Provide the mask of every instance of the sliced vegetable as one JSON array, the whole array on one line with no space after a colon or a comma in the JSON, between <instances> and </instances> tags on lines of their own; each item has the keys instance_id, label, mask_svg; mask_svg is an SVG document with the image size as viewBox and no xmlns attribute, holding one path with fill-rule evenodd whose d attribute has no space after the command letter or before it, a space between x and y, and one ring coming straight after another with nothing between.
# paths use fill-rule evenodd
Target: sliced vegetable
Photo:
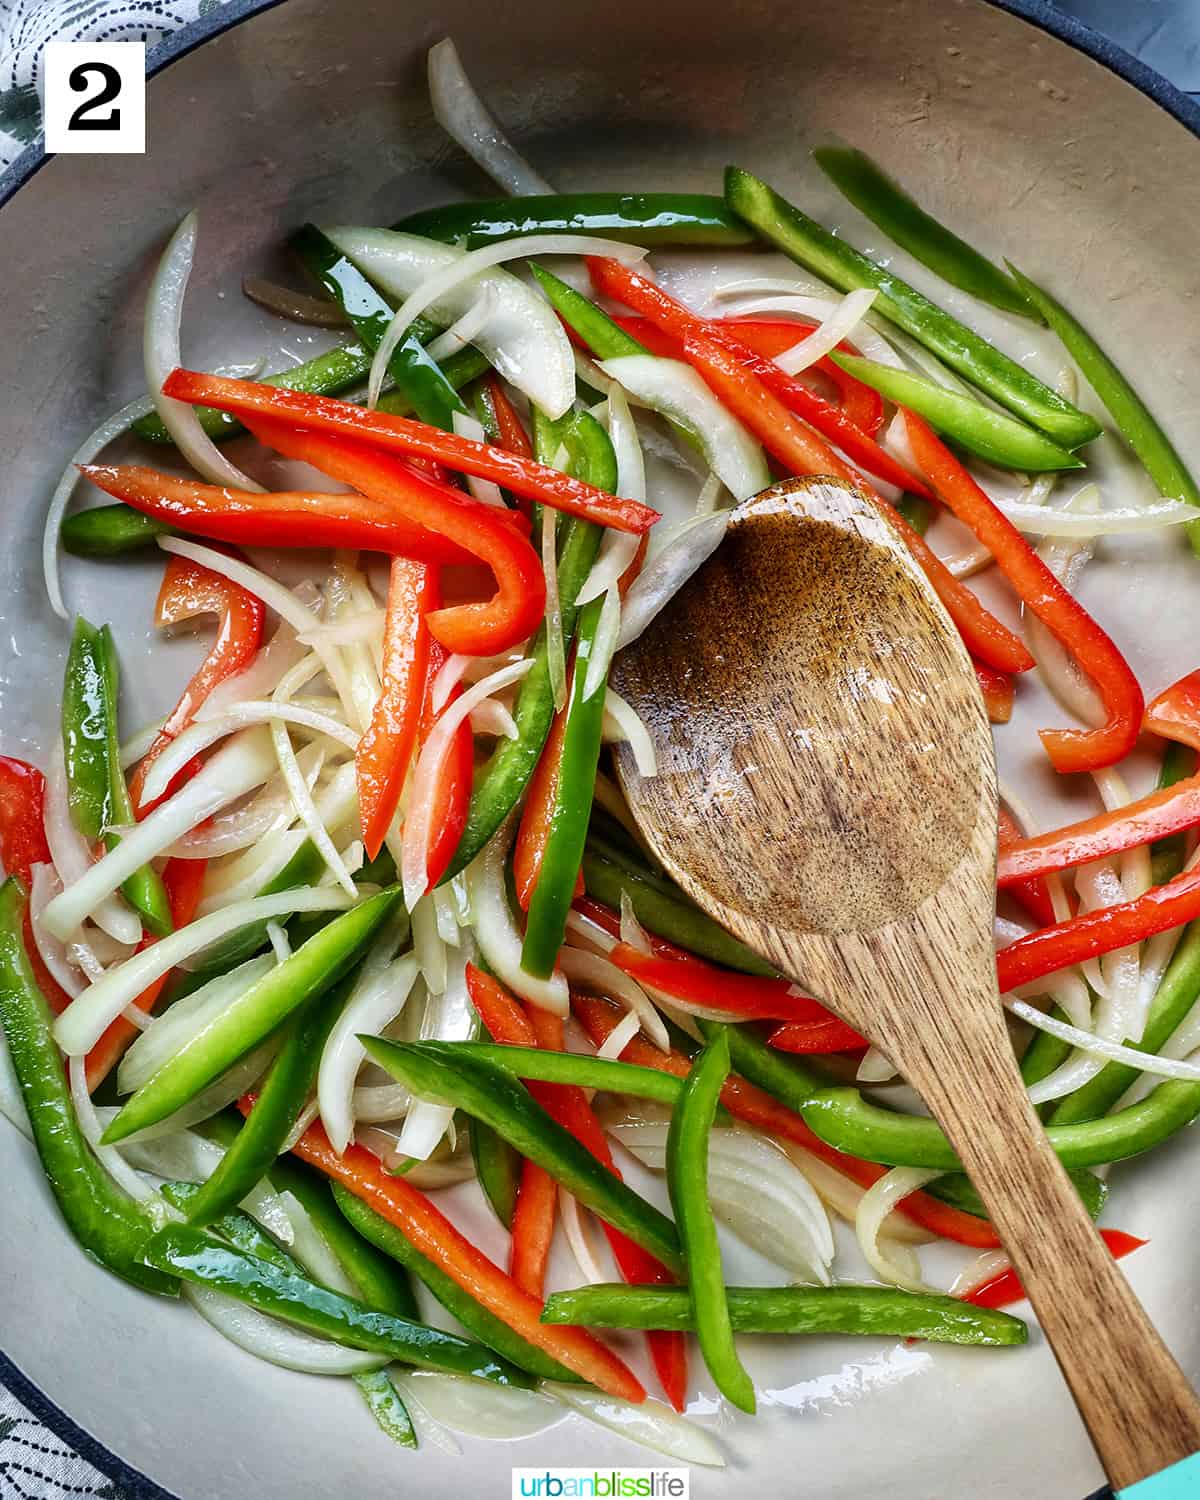
<instances>
[{"instance_id":1,"label":"sliced vegetable","mask_svg":"<svg viewBox=\"0 0 1200 1500\"><path fill-rule=\"evenodd\" d=\"M543 1297L549 1256L557 1219L558 1185L554 1177L537 1163L527 1159L522 1162L519 1186L513 1217L509 1273L518 1286L539 1299Z\"/></svg>"},{"instance_id":2,"label":"sliced vegetable","mask_svg":"<svg viewBox=\"0 0 1200 1500\"><path fill-rule=\"evenodd\" d=\"M1009 1269L973 1288L965 1294L964 1300L978 1308L997 1309L1025 1299L1024 1289L1015 1270ZM1101 1237L1115 1259L1119 1259L1148 1243L1122 1231L1104 1228L1100 1230Z\"/></svg>"},{"instance_id":3,"label":"sliced vegetable","mask_svg":"<svg viewBox=\"0 0 1200 1500\"><path fill-rule=\"evenodd\" d=\"M730 1323L737 1333L885 1336L988 1347L1013 1346L1027 1342L1026 1324L1001 1312L990 1316L950 1296L917 1295L885 1287L840 1285L833 1287L725 1287ZM694 1331L698 1326L687 1288L593 1285L555 1293L547 1300L545 1322L616 1328L665 1328Z\"/></svg>"},{"instance_id":4,"label":"sliced vegetable","mask_svg":"<svg viewBox=\"0 0 1200 1500\"><path fill-rule=\"evenodd\" d=\"M739 216L790 257L845 291L864 286L879 290L874 309L906 331L958 373L1067 448L1073 449L1100 435L1099 424L928 299L807 217L757 178L733 166L726 173L726 202Z\"/></svg>"},{"instance_id":5,"label":"sliced vegetable","mask_svg":"<svg viewBox=\"0 0 1200 1500\"><path fill-rule=\"evenodd\" d=\"M395 226L396 230L472 249L480 245L527 235L547 233L597 235L647 246L674 244L733 246L752 243L754 236L718 197L700 194L592 192L467 201L414 213Z\"/></svg>"},{"instance_id":6,"label":"sliced vegetable","mask_svg":"<svg viewBox=\"0 0 1200 1500\"><path fill-rule=\"evenodd\" d=\"M740 1361L735 1348L718 1241L708 1195L708 1152L710 1131L730 1063L728 1039L723 1032L693 1062L671 1120L666 1149L668 1187L684 1257L688 1283L687 1300L706 1365L720 1392L741 1409L753 1413L756 1407L753 1384Z\"/></svg>"},{"instance_id":7,"label":"sliced vegetable","mask_svg":"<svg viewBox=\"0 0 1200 1500\"><path fill-rule=\"evenodd\" d=\"M949 283L1006 312L1038 321L1038 314L1014 281L992 262L931 216L866 154L853 148L830 146L816 148L811 155L847 199L898 245Z\"/></svg>"},{"instance_id":8,"label":"sliced vegetable","mask_svg":"<svg viewBox=\"0 0 1200 1500\"><path fill-rule=\"evenodd\" d=\"M511 1230L521 1173L521 1158L500 1135L477 1119L471 1119L469 1123L470 1141L475 1174L486 1197L504 1228Z\"/></svg>"}]
</instances>

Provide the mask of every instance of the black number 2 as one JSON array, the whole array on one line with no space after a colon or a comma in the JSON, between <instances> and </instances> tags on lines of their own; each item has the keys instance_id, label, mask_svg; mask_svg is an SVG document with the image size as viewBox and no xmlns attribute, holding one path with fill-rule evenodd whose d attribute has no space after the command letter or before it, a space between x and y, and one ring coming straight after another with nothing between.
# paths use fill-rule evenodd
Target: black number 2
<instances>
[{"instance_id":1,"label":"black number 2","mask_svg":"<svg viewBox=\"0 0 1200 1500\"><path fill-rule=\"evenodd\" d=\"M87 92L92 77L97 76L101 81L100 91L79 105L71 115L68 124L68 130L120 130L121 108L111 108L103 118L94 117L97 110L119 97L122 84L121 74L109 63L96 61L77 64L67 78L73 92Z\"/></svg>"}]
</instances>

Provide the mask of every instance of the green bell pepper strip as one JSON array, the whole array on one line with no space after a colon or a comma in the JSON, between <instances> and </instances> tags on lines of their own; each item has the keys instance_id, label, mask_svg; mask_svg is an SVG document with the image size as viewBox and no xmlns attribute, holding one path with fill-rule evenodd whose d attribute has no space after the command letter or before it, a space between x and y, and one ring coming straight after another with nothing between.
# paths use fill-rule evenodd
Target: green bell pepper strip
<instances>
[{"instance_id":1,"label":"green bell pepper strip","mask_svg":"<svg viewBox=\"0 0 1200 1500\"><path fill-rule=\"evenodd\" d=\"M936 430L966 450L1004 468L1028 472L1063 471L1085 467L1082 460L1035 429L1009 415L983 405L973 397L948 389L924 377L864 358L835 352L830 356L838 366L897 405L908 407L926 420Z\"/></svg>"},{"instance_id":2,"label":"green bell pepper strip","mask_svg":"<svg viewBox=\"0 0 1200 1500\"><path fill-rule=\"evenodd\" d=\"M81 617L76 620L64 678L61 721L69 805L72 820L82 837L93 843L102 837L110 850L121 842L112 827L134 823L134 814L121 765L117 718L119 675L114 641L108 626L96 629ZM120 889L154 935L162 937L172 930L169 901L158 873L147 865L132 873Z\"/></svg>"},{"instance_id":3,"label":"green bell pepper strip","mask_svg":"<svg viewBox=\"0 0 1200 1500\"><path fill-rule=\"evenodd\" d=\"M415 1449L417 1438L408 1411L385 1370L375 1370L349 1377L358 1388L381 1429L396 1442ZM303 1275L303 1267L283 1250L246 1213L235 1211L217 1219L212 1228L237 1249L267 1262L281 1271ZM176 1183L164 1185L163 1194L173 1205L186 1210L201 1190L201 1185L192 1183ZM413 1303L411 1313L406 1307L382 1309L415 1320L419 1315ZM368 1298L375 1307L382 1305Z\"/></svg>"},{"instance_id":4,"label":"green bell pepper strip","mask_svg":"<svg viewBox=\"0 0 1200 1500\"><path fill-rule=\"evenodd\" d=\"M889 271L877 265L794 207L759 179L734 166L726 172L726 198L730 207L787 255L844 291L865 287L878 290L873 309L909 333L954 370L1065 447L1073 449L1100 435L1101 425L1060 396L1025 369Z\"/></svg>"},{"instance_id":5,"label":"green bell pepper strip","mask_svg":"<svg viewBox=\"0 0 1200 1500\"><path fill-rule=\"evenodd\" d=\"M716 963L749 974L773 976L777 971L694 905L676 888L667 886L645 867L641 867L610 846L591 836L583 853L582 868L587 894L619 910L623 893L629 898L638 921L651 932Z\"/></svg>"},{"instance_id":6,"label":"green bell pepper strip","mask_svg":"<svg viewBox=\"0 0 1200 1500\"><path fill-rule=\"evenodd\" d=\"M920 535L924 536L933 518L933 505L923 497L904 493L895 503L895 508Z\"/></svg>"},{"instance_id":7,"label":"green bell pepper strip","mask_svg":"<svg viewBox=\"0 0 1200 1500\"><path fill-rule=\"evenodd\" d=\"M475 1342L369 1307L366 1303L322 1287L316 1282L222 1243L217 1237L189 1225L173 1224L154 1233L145 1244L146 1264L187 1280L226 1293L266 1313L347 1346L385 1355L401 1362L494 1381L499 1384L530 1387L531 1378Z\"/></svg>"},{"instance_id":8,"label":"green bell pepper strip","mask_svg":"<svg viewBox=\"0 0 1200 1500\"><path fill-rule=\"evenodd\" d=\"M936 1195L944 1202L982 1219L990 1217L975 1187L963 1173L950 1173L937 1181L942 1190ZM1090 1171L1077 1169L1069 1173L1091 1218L1097 1219L1108 1199L1109 1189L1106 1183ZM926 1192L934 1185L928 1184Z\"/></svg>"},{"instance_id":9,"label":"green bell pepper strip","mask_svg":"<svg viewBox=\"0 0 1200 1500\"><path fill-rule=\"evenodd\" d=\"M928 1117L895 1113L868 1102L854 1089L830 1089L814 1095L801 1107L806 1123L823 1141L843 1151L889 1166L906 1165L960 1172L962 1165L937 1123ZM1083 1168L1121 1160L1143 1153L1170 1138L1200 1114L1200 1084L1179 1080L1165 1080L1144 1101L1102 1118L1070 1124L1051 1123L1046 1132L1052 1145L1066 1168Z\"/></svg>"},{"instance_id":10,"label":"green bell pepper strip","mask_svg":"<svg viewBox=\"0 0 1200 1500\"><path fill-rule=\"evenodd\" d=\"M115 557L151 545L159 536L180 534L176 528L138 512L121 501L73 513L64 519L60 532L60 540L64 550L73 555L87 557Z\"/></svg>"},{"instance_id":11,"label":"green bell pepper strip","mask_svg":"<svg viewBox=\"0 0 1200 1500\"><path fill-rule=\"evenodd\" d=\"M646 346L626 331L593 302L540 265L532 262L530 269L546 297L559 315L600 360L647 353Z\"/></svg>"},{"instance_id":12,"label":"green bell pepper strip","mask_svg":"<svg viewBox=\"0 0 1200 1500\"><path fill-rule=\"evenodd\" d=\"M578 1383L580 1377L525 1340L468 1294L442 1270L413 1247L404 1234L340 1184L334 1183L332 1189L334 1200L350 1225L363 1239L398 1262L425 1285L442 1306L476 1339L512 1364L538 1378Z\"/></svg>"},{"instance_id":13,"label":"green bell pepper strip","mask_svg":"<svg viewBox=\"0 0 1200 1500\"><path fill-rule=\"evenodd\" d=\"M607 666L588 692L589 669L598 646L604 597L586 603L578 617L575 658L567 704L563 743L553 807L537 879L530 897L521 966L539 979L551 975L562 943L585 844L600 752L608 673ZM617 486L616 461L611 442L594 418L584 413L569 427L564 441L572 460L571 469L599 488L614 494Z\"/></svg>"},{"instance_id":14,"label":"green bell pepper strip","mask_svg":"<svg viewBox=\"0 0 1200 1500\"><path fill-rule=\"evenodd\" d=\"M383 296L354 262L340 251L315 225L308 223L290 237L289 246L310 273L348 317L361 343L374 354L386 335L396 308ZM437 332L436 325L421 317L408 328L389 359L388 369L397 389L405 395L422 421L449 430L454 412L466 413L466 406L424 346Z\"/></svg>"},{"instance_id":15,"label":"green bell pepper strip","mask_svg":"<svg viewBox=\"0 0 1200 1500\"><path fill-rule=\"evenodd\" d=\"M494 834L523 795L551 729L555 709L549 667L546 627L541 625L530 653L534 664L520 684L514 712L517 733L514 739L503 738L477 775L462 836L442 884L466 868ZM563 526L558 558L558 574L564 643L572 638L577 618L576 597L591 571L603 530L577 517L570 517Z\"/></svg>"},{"instance_id":16,"label":"green bell pepper strip","mask_svg":"<svg viewBox=\"0 0 1200 1500\"><path fill-rule=\"evenodd\" d=\"M356 342L338 347L289 370L258 377L262 383L313 394L337 395L366 380L374 354L362 344ZM457 351L441 363L441 371L455 391L482 374L490 367L487 359L472 346ZM197 414L203 429L214 441L221 442L244 431L242 424L230 414L207 407L198 407ZM131 431L141 439L164 446L173 442L155 412L132 424ZM380 398L378 409L400 415L411 415L413 408L404 392L389 389Z\"/></svg>"},{"instance_id":17,"label":"green bell pepper strip","mask_svg":"<svg viewBox=\"0 0 1200 1500\"><path fill-rule=\"evenodd\" d=\"M1152 1001L1141 1041L1126 1045L1150 1054L1157 1054L1200 999L1200 923L1193 923L1186 930L1165 972ZM1050 1118L1054 1126L1073 1127L1090 1120L1101 1121L1106 1114L1141 1075L1133 1066L1114 1062L1108 1064L1094 1077L1073 1093L1056 1102ZM1149 1103L1158 1097L1164 1086L1160 1084L1144 1103Z\"/></svg>"},{"instance_id":18,"label":"green bell pepper strip","mask_svg":"<svg viewBox=\"0 0 1200 1500\"><path fill-rule=\"evenodd\" d=\"M317 995L285 1023L287 1037L264 1078L251 1111L217 1167L188 1207L188 1221L203 1227L235 1207L271 1168L280 1154L312 1090L326 1041L354 985L353 973L325 993Z\"/></svg>"},{"instance_id":19,"label":"green bell pepper strip","mask_svg":"<svg viewBox=\"0 0 1200 1500\"><path fill-rule=\"evenodd\" d=\"M1017 286L1048 322L1116 424L1118 431L1137 455L1158 490L1165 497L1200 506L1200 489L1181 456L1131 384L1091 335L1062 304L1008 262ZM1193 551L1200 554L1200 521L1193 520L1186 526Z\"/></svg>"},{"instance_id":20,"label":"green bell pepper strip","mask_svg":"<svg viewBox=\"0 0 1200 1500\"><path fill-rule=\"evenodd\" d=\"M357 960L401 896L395 886L369 898L341 914L244 993L178 1051L131 1097L108 1127L103 1138L106 1144L115 1143L165 1117L184 1105L298 1009L333 985Z\"/></svg>"},{"instance_id":21,"label":"green bell pepper strip","mask_svg":"<svg viewBox=\"0 0 1200 1500\"><path fill-rule=\"evenodd\" d=\"M206 979L235 967L264 948L268 944L267 921L249 925L229 934L202 954L194 973ZM310 839L306 839L277 874L260 887L256 895L269 895L316 883L325 868L324 860Z\"/></svg>"},{"instance_id":22,"label":"green bell pepper strip","mask_svg":"<svg viewBox=\"0 0 1200 1500\"><path fill-rule=\"evenodd\" d=\"M489 1060L463 1055L463 1044L430 1042L405 1044L365 1036L359 1037L372 1060L423 1098L450 1103L494 1128L524 1157L537 1163L601 1218L637 1242L678 1273L683 1267L678 1238L672 1221L603 1166L577 1139L555 1121L508 1071Z\"/></svg>"},{"instance_id":23,"label":"green bell pepper strip","mask_svg":"<svg viewBox=\"0 0 1200 1500\"><path fill-rule=\"evenodd\" d=\"M502 1137L478 1119L470 1118L469 1123L469 1138L476 1175L485 1196L500 1222L507 1229L511 1229L521 1171L520 1157Z\"/></svg>"},{"instance_id":24,"label":"green bell pepper strip","mask_svg":"<svg viewBox=\"0 0 1200 1500\"><path fill-rule=\"evenodd\" d=\"M154 1227L144 1210L119 1188L94 1156L84 1138L73 1108L60 1053L52 1036L52 1014L29 965L23 936L26 896L16 878L9 877L0 888L0 1022L42 1167L67 1228L88 1256L117 1275L147 1291L174 1295L177 1291L177 1278L144 1265L143 1253Z\"/></svg>"},{"instance_id":25,"label":"green bell pepper strip","mask_svg":"<svg viewBox=\"0 0 1200 1500\"><path fill-rule=\"evenodd\" d=\"M605 1091L649 1099L673 1107L678 1103L683 1086L681 1077L657 1069L581 1053L555 1052L540 1048L487 1042L415 1043L419 1048L436 1047L446 1050L451 1061L464 1060L502 1069L506 1073L517 1078Z\"/></svg>"},{"instance_id":26,"label":"green bell pepper strip","mask_svg":"<svg viewBox=\"0 0 1200 1500\"><path fill-rule=\"evenodd\" d=\"M920 1295L878 1286L839 1285L828 1287L725 1287L724 1292L734 1332L772 1334L836 1334L910 1338L934 1342L993 1347L1021 1345L1027 1341L1027 1327L1021 1320L998 1310L979 1308L953 1297L934 1294ZM546 1323L580 1325L595 1328L694 1330L697 1326L687 1286L631 1286L620 1284L590 1284L550 1295L541 1320Z\"/></svg>"},{"instance_id":27,"label":"green bell pepper strip","mask_svg":"<svg viewBox=\"0 0 1200 1500\"><path fill-rule=\"evenodd\" d=\"M1164 884L1182 871L1187 851L1187 833L1182 831L1158 840L1151 845L1152 885ZM1191 747L1178 742L1168 742L1164 747L1156 784L1158 789L1165 789L1194 774L1197 766L1197 754Z\"/></svg>"},{"instance_id":28,"label":"green bell pepper strip","mask_svg":"<svg viewBox=\"0 0 1200 1500\"><path fill-rule=\"evenodd\" d=\"M708 1160L710 1133L723 1084L730 1070L730 1050L724 1031L698 1054L683 1084L680 1100L672 1114L665 1150L668 1187L686 1265L687 1303L706 1365L721 1393L742 1410L752 1413L757 1409L753 1385L736 1352L714 1218L709 1201Z\"/></svg>"},{"instance_id":29,"label":"green bell pepper strip","mask_svg":"<svg viewBox=\"0 0 1200 1500\"><path fill-rule=\"evenodd\" d=\"M813 158L848 201L898 245L948 283L1002 310L1038 322L1042 319L1005 272L930 215L864 153L856 149L830 146L814 149Z\"/></svg>"},{"instance_id":30,"label":"green bell pepper strip","mask_svg":"<svg viewBox=\"0 0 1200 1500\"><path fill-rule=\"evenodd\" d=\"M537 195L491 200L473 200L415 212L393 227L399 230L468 249L527 235L548 233L593 235L645 246L679 244L729 247L750 244L755 237L718 197L704 194L589 192L576 194Z\"/></svg>"}]
</instances>

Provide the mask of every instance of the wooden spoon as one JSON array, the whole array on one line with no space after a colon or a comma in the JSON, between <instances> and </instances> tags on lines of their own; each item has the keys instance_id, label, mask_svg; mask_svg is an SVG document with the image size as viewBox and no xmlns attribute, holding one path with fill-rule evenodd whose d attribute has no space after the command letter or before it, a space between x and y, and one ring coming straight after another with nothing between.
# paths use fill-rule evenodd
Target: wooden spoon
<instances>
[{"instance_id":1,"label":"wooden spoon","mask_svg":"<svg viewBox=\"0 0 1200 1500\"><path fill-rule=\"evenodd\" d=\"M640 778L626 746L618 756L619 771L635 817L666 869L707 912L873 1040L916 1087L956 1148L1010 1253L1114 1488L1126 1486L1200 1450L1200 1404L1101 1241L1042 1130L1019 1075L998 996L993 941L997 795L992 738L970 660L949 617L902 540L869 501L844 483L820 479L784 481L737 507L723 545L613 667L614 684L646 721L658 755L658 776Z\"/></svg>"}]
</instances>

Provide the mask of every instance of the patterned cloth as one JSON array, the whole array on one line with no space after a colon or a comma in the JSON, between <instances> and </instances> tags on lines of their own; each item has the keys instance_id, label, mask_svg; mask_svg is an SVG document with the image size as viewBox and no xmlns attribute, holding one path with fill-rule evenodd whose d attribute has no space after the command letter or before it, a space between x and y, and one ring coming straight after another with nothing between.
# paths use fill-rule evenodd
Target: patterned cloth
<instances>
[{"instance_id":1,"label":"patterned cloth","mask_svg":"<svg viewBox=\"0 0 1200 1500\"><path fill-rule=\"evenodd\" d=\"M220 7L226 0L0 0L0 172L40 134L41 54L47 40L145 41L151 45L181 26ZM126 1493L37 1419L0 1383L0 1500L65 1500L69 1497L96 1497L100 1500L125 1500ZM1200 89L1200 6L1193 0L1098 0L1057 0L1061 8L1080 17L1169 76L1183 89Z\"/></svg>"},{"instance_id":2,"label":"patterned cloth","mask_svg":"<svg viewBox=\"0 0 1200 1500\"><path fill-rule=\"evenodd\" d=\"M41 55L47 40L76 41L146 41L150 46L181 26L220 7L226 0L0 0L0 172L40 134Z\"/></svg>"}]
</instances>

